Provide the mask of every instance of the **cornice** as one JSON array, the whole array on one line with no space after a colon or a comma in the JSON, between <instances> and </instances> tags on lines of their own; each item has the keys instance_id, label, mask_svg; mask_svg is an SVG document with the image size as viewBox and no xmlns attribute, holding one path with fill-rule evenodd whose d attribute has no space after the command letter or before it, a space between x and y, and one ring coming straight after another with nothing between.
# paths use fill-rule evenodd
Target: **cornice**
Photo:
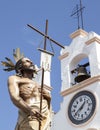
<instances>
[{"instance_id":1,"label":"cornice","mask_svg":"<svg viewBox=\"0 0 100 130\"><path fill-rule=\"evenodd\" d=\"M52 87L50 86L46 86L48 85L44 84L44 88L50 91L52 90Z\"/></svg>"},{"instance_id":2,"label":"cornice","mask_svg":"<svg viewBox=\"0 0 100 130\"><path fill-rule=\"evenodd\" d=\"M87 36L89 34L87 32L81 29L80 29L76 31L70 35L70 38L74 39L76 37L80 35L83 36Z\"/></svg>"},{"instance_id":3,"label":"cornice","mask_svg":"<svg viewBox=\"0 0 100 130\"><path fill-rule=\"evenodd\" d=\"M85 44L89 45L90 44L94 42L96 42L100 44L100 39L97 37L95 37L85 42Z\"/></svg>"},{"instance_id":4,"label":"cornice","mask_svg":"<svg viewBox=\"0 0 100 130\"><path fill-rule=\"evenodd\" d=\"M86 87L89 85L98 81L100 81L100 74L99 76L95 76L87 79L88 80L85 80L80 83L73 86L72 87L61 92L61 95L64 96L68 95L76 91Z\"/></svg>"},{"instance_id":5,"label":"cornice","mask_svg":"<svg viewBox=\"0 0 100 130\"><path fill-rule=\"evenodd\" d=\"M100 129L96 128L89 128L86 130L100 130Z\"/></svg>"},{"instance_id":6,"label":"cornice","mask_svg":"<svg viewBox=\"0 0 100 130\"><path fill-rule=\"evenodd\" d=\"M59 56L59 60L61 60L67 57L68 55L69 57L69 52L64 53L63 55Z\"/></svg>"},{"instance_id":7,"label":"cornice","mask_svg":"<svg viewBox=\"0 0 100 130\"><path fill-rule=\"evenodd\" d=\"M44 84L43 88L44 88L49 91L53 90L52 89L52 87L45 84ZM41 85L39 85L39 88L41 88Z\"/></svg>"}]
</instances>

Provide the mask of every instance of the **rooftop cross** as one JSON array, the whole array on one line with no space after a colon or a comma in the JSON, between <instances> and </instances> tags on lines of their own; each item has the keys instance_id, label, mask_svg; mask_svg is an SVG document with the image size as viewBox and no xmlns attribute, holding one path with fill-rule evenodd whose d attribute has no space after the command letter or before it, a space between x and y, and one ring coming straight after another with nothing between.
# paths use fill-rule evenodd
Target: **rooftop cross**
<instances>
[{"instance_id":1,"label":"rooftop cross","mask_svg":"<svg viewBox=\"0 0 100 130\"><path fill-rule=\"evenodd\" d=\"M82 6L82 1L80 0L80 5L77 4L74 10L73 11L72 13L71 16L75 16L77 19L78 20L78 30L80 28L84 29L84 26L83 26L83 10L86 7ZM81 20L81 23L80 23L80 20ZM80 25L81 24L81 25ZM80 27L81 26L81 27Z\"/></svg>"}]
</instances>

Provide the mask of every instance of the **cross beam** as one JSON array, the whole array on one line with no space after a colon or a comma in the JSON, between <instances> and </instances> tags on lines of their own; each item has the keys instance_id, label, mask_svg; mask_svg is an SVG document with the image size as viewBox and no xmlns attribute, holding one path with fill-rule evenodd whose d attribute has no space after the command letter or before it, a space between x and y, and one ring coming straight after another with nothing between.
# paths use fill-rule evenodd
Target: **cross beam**
<instances>
[{"instance_id":1,"label":"cross beam","mask_svg":"<svg viewBox=\"0 0 100 130\"><path fill-rule=\"evenodd\" d=\"M51 41L57 45L64 49L65 47L56 41L54 40L46 34L43 33L31 25L29 24L27 24L27 26L39 33L43 36Z\"/></svg>"}]
</instances>

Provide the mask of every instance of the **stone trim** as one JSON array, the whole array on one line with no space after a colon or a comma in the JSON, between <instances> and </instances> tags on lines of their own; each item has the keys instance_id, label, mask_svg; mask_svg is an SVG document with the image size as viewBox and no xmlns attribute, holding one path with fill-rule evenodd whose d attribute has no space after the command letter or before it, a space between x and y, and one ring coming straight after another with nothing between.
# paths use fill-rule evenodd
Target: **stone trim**
<instances>
[{"instance_id":1,"label":"stone trim","mask_svg":"<svg viewBox=\"0 0 100 130\"><path fill-rule=\"evenodd\" d=\"M97 128L89 128L86 130L100 130Z\"/></svg>"},{"instance_id":2,"label":"stone trim","mask_svg":"<svg viewBox=\"0 0 100 130\"><path fill-rule=\"evenodd\" d=\"M69 56L69 52L64 53L63 55L59 56L60 61L61 60Z\"/></svg>"},{"instance_id":3,"label":"stone trim","mask_svg":"<svg viewBox=\"0 0 100 130\"><path fill-rule=\"evenodd\" d=\"M43 87L44 88L50 92L51 92L52 88L51 86L47 86L45 83ZM41 85L39 85L39 88L41 88Z\"/></svg>"},{"instance_id":4,"label":"stone trim","mask_svg":"<svg viewBox=\"0 0 100 130\"><path fill-rule=\"evenodd\" d=\"M89 85L94 83L98 81L100 82L100 74L99 76L95 76L87 79L88 80L85 80L80 83L73 86L72 87L65 90L60 93L62 95L60 96L65 96L70 94L76 91L86 87Z\"/></svg>"},{"instance_id":5,"label":"stone trim","mask_svg":"<svg viewBox=\"0 0 100 130\"><path fill-rule=\"evenodd\" d=\"M100 39L97 37L95 37L91 39L84 43L88 45L94 42L96 42L100 44Z\"/></svg>"},{"instance_id":6,"label":"stone trim","mask_svg":"<svg viewBox=\"0 0 100 130\"><path fill-rule=\"evenodd\" d=\"M52 90L52 87L48 86L45 84L44 83L44 88L50 91Z\"/></svg>"},{"instance_id":7,"label":"stone trim","mask_svg":"<svg viewBox=\"0 0 100 130\"><path fill-rule=\"evenodd\" d=\"M81 29L80 29L76 31L70 35L70 38L73 39L78 36L80 35L85 36L89 35L88 34L87 32Z\"/></svg>"}]
</instances>

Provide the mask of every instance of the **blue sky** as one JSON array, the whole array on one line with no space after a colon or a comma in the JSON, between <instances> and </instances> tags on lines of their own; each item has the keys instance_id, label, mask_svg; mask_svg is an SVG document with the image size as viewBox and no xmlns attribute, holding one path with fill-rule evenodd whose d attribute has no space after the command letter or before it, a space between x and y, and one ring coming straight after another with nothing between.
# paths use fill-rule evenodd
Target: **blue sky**
<instances>
[{"instance_id":1,"label":"blue sky","mask_svg":"<svg viewBox=\"0 0 100 130\"><path fill-rule=\"evenodd\" d=\"M14 49L19 47L24 54L32 60L33 60L33 62L39 66L40 62L40 52L36 51L39 45L43 40L43 37L39 34L27 27L27 24L31 24L38 29L43 32L45 31L45 22L47 18L49 22L48 25L48 35L63 45L69 45L71 42L69 35L74 32L77 28L77 19L70 17L71 14L73 9L79 2L79 0L25 0L15 0L17 1L11 0L2 0L0 3L0 61L4 60L5 55L6 56L12 59L13 59L12 55L13 49ZM2 71L3 67L1 65L0 67L0 76L1 82L0 86L1 90L0 97L0 130L14 130L15 125L17 120L17 108L13 105L11 101L8 93L7 82L8 76L9 76L14 73L9 73ZM52 88L53 86L52 93L52 103L53 109L56 113L59 110L62 99L60 95L61 83L60 66L60 62L58 58L59 57L61 48L53 44L55 55L52 60L51 82ZM84 20L84 30L88 32L93 31L99 34L100 34L100 0L83 0L82 2L85 7L83 14Z\"/></svg>"}]
</instances>

